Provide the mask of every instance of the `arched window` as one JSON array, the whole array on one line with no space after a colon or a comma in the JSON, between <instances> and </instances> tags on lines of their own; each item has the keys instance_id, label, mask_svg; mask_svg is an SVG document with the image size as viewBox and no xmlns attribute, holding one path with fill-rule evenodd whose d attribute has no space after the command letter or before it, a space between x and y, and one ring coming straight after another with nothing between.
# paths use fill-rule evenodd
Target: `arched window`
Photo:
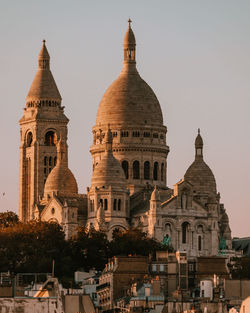
<instances>
[{"instance_id":1,"label":"arched window","mask_svg":"<svg viewBox=\"0 0 250 313\"><path fill-rule=\"evenodd\" d=\"M165 180L164 179L164 163L162 163L161 166L161 181Z\"/></svg>"},{"instance_id":2,"label":"arched window","mask_svg":"<svg viewBox=\"0 0 250 313\"><path fill-rule=\"evenodd\" d=\"M182 243L185 244L188 242L188 229L189 225L188 222L184 222L182 225Z\"/></svg>"},{"instance_id":3,"label":"arched window","mask_svg":"<svg viewBox=\"0 0 250 313\"><path fill-rule=\"evenodd\" d=\"M27 146L30 147L32 143L33 139L33 135L32 132L29 132L27 135Z\"/></svg>"},{"instance_id":4,"label":"arched window","mask_svg":"<svg viewBox=\"0 0 250 313\"><path fill-rule=\"evenodd\" d=\"M118 199L118 211L122 210L121 209L121 199Z\"/></svg>"},{"instance_id":5,"label":"arched window","mask_svg":"<svg viewBox=\"0 0 250 313\"><path fill-rule=\"evenodd\" d=\"M49 166L52 166L52 157L49 157Z\"/></svg>"},{"instance_id":6,"label":"arched window","mask_svg":"<svg viewBox=\"0 0 250 313\"><path fill-rule=\"evenodd\" d=\"M57 161L57 157L54 157L54 166L56 166Z\"/></svg>"},{"instance_id":7,"label":"arched window","mask_svg":"<svg viewBox=\"0 0 250 313\"><path fill-rule=\"evenodd\" d=\"M56 142L56 136L55 132L51 131L48 131L45 136L45 145L48 146L55 146Z\"/></svg>"},{"instance_id":8,"label":"arched window","mask_svg":"<svg viewBox=\"0 0 250 313\"><path fill-rule=\"evenodd\" d=\"M150 162L148 161L147 160L144 164L144 179L150 179Z\"/></svg>"},{"instance_id":9,"label":"arched window","mask_svg":"<svg viewBox=\"0 0 250 313\"><path fill-rule=\"evenodd\" d=\"M139 179L140 177L140 166L139 161L134 161L133 164L133 179Z\"/></svg>"},{"instance_id":10,"label":"arched window","mask_svg":"<svg viewBox=\"0 0 250 313\"><path fill-rule=\"evenodd\" d=\"M108 210L108 200L106 199L104 199L104 209L105 211Z\"/></svg>"},{"instance_id":11,"label":"arched window","mask_svg":"<svg viewBox=\"0 0 250 313\"><path fill-rule=\"evenodd\" d=\"M158 162L156 162L154 163L153 178L154 180L158 180L158 169L159 165L158 167Z\"/></svg>"},{"instance_id":12,"label":"arched window","mask_svg":"<svg viewBox=\"0 0 250 313\"><path fill-rule=\"evenodd\" d=\"M165 228L166 234L170 237L171 237L172 229L171 224L170 223L166 223Z\"/></svg>"},{"instance_id":13,"label":"arched window","mask_svg":"<svg viewBox=\"0 0 250 313\"><path fill-rule=\"evenodd\" d=\"M123 168L126 179L130 178L129 177L129 166L128 162L124 160L123 162L122 160L122 168Z\"/></svg>"},{"instance_id":14,"label":"arched window","mask_svg":"<svg viewBox=\"0 0 250 313\"><path fill-rule=\"evenodd\" d=\"M44 166L47 166L47 157L45 155L44 160Z\"/></svg>"},{"instance_id":15,"label":"arched window","mask_svg":"<svg viewBox=\"0 0 250 313\"><path fill-rule=\"evenodd\" d=\"M198 237L198 251L201 251L202 249L202 238L200 234Z\"/></svg>"},{"instance_id":16,"label":"arched window","mask_svg":"<svg viewBox=\"0 0 250 313\"><path fill-rule=\"evenodd\" d=\"M117 207L117 199L114 199L113 204L113 210L116 211Z\"/></svg>"}]
</instances>

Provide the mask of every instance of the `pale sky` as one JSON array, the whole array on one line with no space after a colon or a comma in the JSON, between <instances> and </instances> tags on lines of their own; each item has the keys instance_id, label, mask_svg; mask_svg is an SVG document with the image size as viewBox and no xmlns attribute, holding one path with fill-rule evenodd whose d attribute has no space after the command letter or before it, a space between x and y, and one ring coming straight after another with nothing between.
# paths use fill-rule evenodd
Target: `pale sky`
<instances>
[{"instance_id":1,"label":"pale sky","mask_svg":"<svg viewBox=\"0 0 250 313\"><path fill-rule=\"evenodd\" d=\"M0 63L0 93L1 97L0 116L1 151L0 158L0 211L11 210L18 211L19 135L18 120L22 117L25 99L37 68L37 57L44 38L51 57L51 69L63 99L66 114L69 119L69 165L77 180L80 193L85 193L90 183L92 167L89 150L92 140L91 128L95 125L95 118L99 102L106 89L119 74L122 66L122 45L128 18L133 20L132 26L137 42L137 67L142 77L154 90L161 104L164 118L164 124L168 127L167 142L170 147L168 162L168 186L172 187L182 177L194 158L194 141L199 127L204 141L204 158L216 177L217 186L228 213L233 236L250 236L250 79L250 0L244 0L153 0L70 0L0 0L0 36L1 40Z\"/></svg>"}]
</instances>

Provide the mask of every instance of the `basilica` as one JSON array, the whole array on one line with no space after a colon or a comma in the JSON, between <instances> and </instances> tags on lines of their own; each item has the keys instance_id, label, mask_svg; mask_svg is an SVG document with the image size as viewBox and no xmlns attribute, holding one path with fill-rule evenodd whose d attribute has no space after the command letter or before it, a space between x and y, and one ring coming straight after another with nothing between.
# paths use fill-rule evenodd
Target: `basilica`
<instances>
[{"instance_id":1,"label":"basilica","mask_svg":"<svg viewBox=\"0 0 250 313\"><path fill-rule=\"evenodd\" d=\"M105 232L110 240L115 229L126 230L130 228L139 228L151 237L170 245L176 250L186 251L190 257L218 255L219 243L223 243L225 249L231 249L231 233L228 217L217 190L214 174L204 160L203 149L203 142L199 129L194 144L194 160L187 170L182 179L171 188L167 187L167 158L169 151L166 139L167 128L164 124L160 103L152 89L141 77L136 68L136 41L130 21L125 35L123 47L123 67L119 76L106 91L99 105L95 124L92 129L93 143L90 148L93 170L91 182L86 194L79 193L76 180L68 165L67 127L69 120L64 113L61 96L50 69L50 57L44 40L38 59L38 68L26 99L26 105L23 116L20 120L21 134L19 188L19 217L24 222L36 219L47 221L56 221L62 225L67 238L73 236L79 226L91 227Z\"/></svg>"}]
</instances>

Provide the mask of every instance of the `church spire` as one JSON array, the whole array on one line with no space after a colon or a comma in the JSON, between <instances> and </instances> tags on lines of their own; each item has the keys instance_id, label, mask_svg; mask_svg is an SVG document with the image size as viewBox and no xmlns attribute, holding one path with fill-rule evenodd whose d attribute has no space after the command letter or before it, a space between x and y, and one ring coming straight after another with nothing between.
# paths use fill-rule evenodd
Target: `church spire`
<instances>
[{"instance_id":1,"label":"church spire","mask_svg":"<svg viewBox=\"0 0 250 313\"><path fill-rule=\"evenodd\" d=\"M195 158L203 158L203 142L202 138L200 134L200 128L198 128L198 134L195 141Z\"/></svg>"},{"instance_id":2,"label":"church spire","mask_svg":"<svg viewBox=\"0 0 250 313\"><path fill-rule=\"evenodd\" d=\"M124 63L136 63L135 53L136 51L136 42L135 37L133 31L131 27L131 24L132 22L130 18L128 21L128 28L125 35L124 40Z\"/></svg>"},{"instance_id":3,"label":"church spire","mask_svg":"<svg viewBox=\"0 0 250 313\"><path fill-rule=\"evenodd\" d=\"M43 40L43 44L38 57L38 68L35 76L27 96L26 101L26 108L33 107L60 107L62 98L57 87L56 83L50 70L50 56L46 47L45 40Z\"/></svg>"}]
</instances>

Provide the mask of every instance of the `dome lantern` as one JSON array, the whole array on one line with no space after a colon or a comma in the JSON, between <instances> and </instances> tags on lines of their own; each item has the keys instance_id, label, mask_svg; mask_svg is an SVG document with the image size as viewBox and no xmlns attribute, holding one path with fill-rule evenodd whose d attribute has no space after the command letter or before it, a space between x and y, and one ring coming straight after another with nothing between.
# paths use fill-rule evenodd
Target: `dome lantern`
<instances>
[{"instance_id":1,"label":"dome lantern","mask_svg":"<svg viewBox=\"0 0 250 313\"><path fill-rule=\"evenodd\" d=\"M40 52L38 58L38 67L41 69L50 69L50 56L46 47L45 42L47 41L43 40L43 44Z\"/></svg>"},{"instance_id":2,"label":"dome lantern","mask_svg":"<svg viewBox=\"0 0 250 313\"><path fill-rule=\"evenodd\" d=\"M196 157L201 157L202 159L203 155L203 142L202 138L200 134L200 128L198 128L198 134L195 141L195 157L198 158Z\"/></svg>"},{"instance_id":3,"label":"dome lantern","mask_svg":"<svg viewBox=\"0 0 250 313\"><path fill-rule=\"evenodd\" d=\"M135 59L136 43L135 37L133 31L131 27L131 24L132 22L130 18L128 21L128 28L124 38L124 63L136 63Z\"/></svg>"}]
</instances>

